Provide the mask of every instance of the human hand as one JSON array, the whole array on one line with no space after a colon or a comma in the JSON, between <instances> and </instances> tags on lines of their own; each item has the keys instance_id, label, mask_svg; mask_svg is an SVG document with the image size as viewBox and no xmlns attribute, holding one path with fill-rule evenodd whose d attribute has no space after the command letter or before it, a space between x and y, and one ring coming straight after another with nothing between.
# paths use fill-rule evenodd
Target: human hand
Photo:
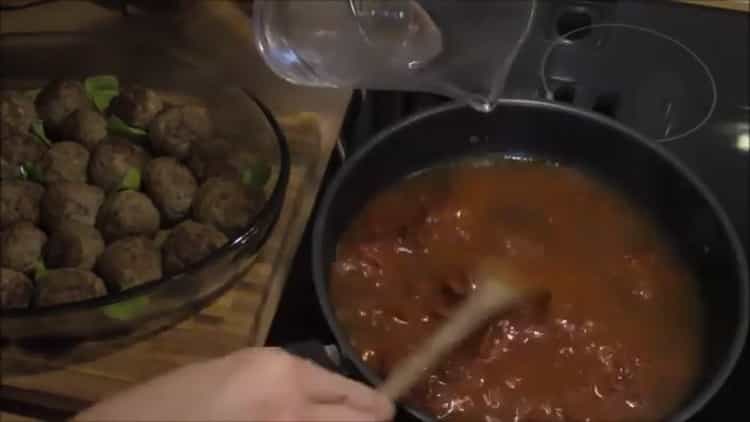
<instances>
[{"instance_id":1,"label":"human hand","mask_svg":"<svg viewBox=\"0 0 750 422\"><path fill-rule=\"evenodd\" d=\"M185 367L157 378L116 395L97 404L77 416L76 420L180 421L187 420L215 421L219 420L248 421L384 421L393 418L394 406L387 398L366 386L326 370L308 361L295 357L280 349L272 348L256 348L243 350L218 359Z\"/></svg>"}]
</instances>

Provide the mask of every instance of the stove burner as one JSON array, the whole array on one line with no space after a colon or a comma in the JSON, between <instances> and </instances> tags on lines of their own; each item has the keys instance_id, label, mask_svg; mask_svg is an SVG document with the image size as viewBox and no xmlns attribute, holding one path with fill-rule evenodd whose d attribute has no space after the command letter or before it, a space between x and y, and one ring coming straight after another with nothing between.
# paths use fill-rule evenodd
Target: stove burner
<instances>
[{"instance_id":1,"label":"stove burner","mask_svg":"<svg viewBox=\"0 0 750 422\"><path fill-rule=\"evenodd\" d=\"M589 108L618 120L660 142L668 142L683 138L703 127L714 113L718 101L716 83L712 72L703 60L687 46L674 38L651 29L634 25L605 23L577 27L556 39L546 50L541 63L540 74L544 96L551 100L567 102L580 107ZM589 85L582 87L581 80L589 81Z\"/></svg>"}]
</instances>

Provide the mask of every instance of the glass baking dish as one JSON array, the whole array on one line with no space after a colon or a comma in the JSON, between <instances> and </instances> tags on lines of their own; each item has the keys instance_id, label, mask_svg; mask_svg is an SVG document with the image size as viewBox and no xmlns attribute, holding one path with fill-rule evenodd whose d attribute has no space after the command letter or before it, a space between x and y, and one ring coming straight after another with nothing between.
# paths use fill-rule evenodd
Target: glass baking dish
<instances>
[{"instance_id":1,"label":"glass baking dish","mask_svg":"<svg viewBox=\"0 0 750 422\"><path fill-rule=\"evenodd\" d=\"M140 33L132 27L127 31L105 31L84 34L72 33L0 34L0 52L3 64L0 68L0 79L3 89L36 89L55 78L81 79L94 75L116 75L123 84L134 83L161 91L201 100L207 105L220 135L230 139L239 138L251 143L253 151L272 165L271 177L266 186L266 201L261 210L240 235L230 239L226 245L199 263L182 272L117 293L112 293L100 298L49 307L0 311L2 327L1 335L4 340L20 340L58 338L87 340L159 329L183 318L222 293L248 269L278 220L289 181L290 157L286 138L268 109L249 92L193 65L189 57L161 42L154 42L153 33Z\"/></svg>"}]
</instances>

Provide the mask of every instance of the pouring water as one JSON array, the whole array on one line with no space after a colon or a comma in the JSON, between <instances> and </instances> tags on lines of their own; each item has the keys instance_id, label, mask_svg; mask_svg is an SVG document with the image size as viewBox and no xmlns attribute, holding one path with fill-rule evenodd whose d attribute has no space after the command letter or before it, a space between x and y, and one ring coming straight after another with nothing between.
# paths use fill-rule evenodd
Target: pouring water
<instances>
[{"instance_id":1,"label":"pouring water","mask_svg":"<svg viewBox=\"0 0 750 422\"><path fill-rule=\"evenodd\" d=\"M294 84L317 87L415 91L434 93L465 101L477 110L488 112L502 94L509 69L529 31L536 7L536 1L470 2L446 2L438 0L355 0L339 1L317 0L293 0L287 1L259 0L254 3L253 15L256 44L268 66L281 77Z\"/></svg>"}]
</instances>

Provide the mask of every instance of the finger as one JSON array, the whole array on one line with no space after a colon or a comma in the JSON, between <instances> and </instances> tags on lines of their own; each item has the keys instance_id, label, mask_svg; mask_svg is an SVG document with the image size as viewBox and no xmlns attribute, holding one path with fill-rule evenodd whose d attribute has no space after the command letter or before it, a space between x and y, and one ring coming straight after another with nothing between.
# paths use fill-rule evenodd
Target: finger
<instances>
[{"instance_id":1,"label":"finger","mask_svg":"<svg viewBox=\"0 0 750 422\"><path fill-rule=\"evenodd\" d=\"M300 377L303 382L303 390L310 401L322 404L336 404L349 406L356 409L367 411L373 411L387 419L394 413L393 403L386 397L370 387L324 369L311 362L307 362L303 370L305 375Z\"/></svg>"},{"instance_id":2,"label":"finger","mask_svg":"<svg viewBox=\"0 0 750 422\"><path fill-rule=\"evenodd\" d=\"M363 410L341 405L324 404L320 405L312 406L308 415L304 415L305 420L327 422L384 422L389 421L393 418L393 413L384 415L376 412L370 412Z\"/></svg>"}]
</instances>

